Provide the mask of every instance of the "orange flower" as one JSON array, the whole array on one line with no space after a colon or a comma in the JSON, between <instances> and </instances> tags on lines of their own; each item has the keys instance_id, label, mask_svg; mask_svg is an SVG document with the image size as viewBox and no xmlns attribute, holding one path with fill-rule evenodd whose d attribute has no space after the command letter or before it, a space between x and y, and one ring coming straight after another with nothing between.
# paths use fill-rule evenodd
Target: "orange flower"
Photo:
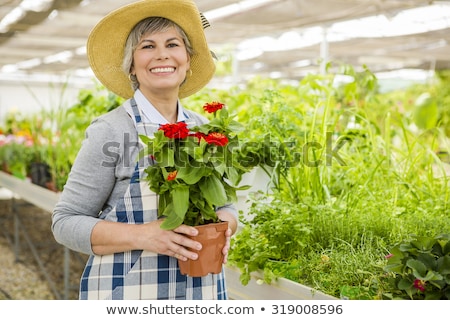
<instances>
[{"instance_id":1,"label":"orange flower","mask_svg":"<svg viewBox=\"0 0 450 320\"><path fill-rule=\"evenodd\" d=\"M177 171L176 170L171 172L168 174L167 180L170 181L175 180L177 175Z\"/></svg>"}]
</instances>

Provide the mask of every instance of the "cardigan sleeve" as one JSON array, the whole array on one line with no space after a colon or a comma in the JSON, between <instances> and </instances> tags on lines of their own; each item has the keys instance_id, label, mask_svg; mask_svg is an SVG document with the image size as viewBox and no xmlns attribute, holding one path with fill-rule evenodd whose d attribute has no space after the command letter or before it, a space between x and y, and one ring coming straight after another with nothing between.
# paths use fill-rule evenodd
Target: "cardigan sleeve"
<instances>
[{"instance_id":1,"label":"cardigan sleeve","mask_svg":"<svg viewBox=\"0 0 450 320\"><path fill-rule=\"evenodd\" d=\"M127 178L131 177L132 168L126 168L123 162L123 153L124 145L123 132L109 122L101 118L92 122L86 131L86 136L79 151L59 200L54 209L52 217L52 230L56 241L75 251L92 255L91 240L92 230L100 218L102 212L111 208L116 200L114 195L121 196L128 185ZM118 170L118 164L125 168Z\"/></svg>"}]
</instances>

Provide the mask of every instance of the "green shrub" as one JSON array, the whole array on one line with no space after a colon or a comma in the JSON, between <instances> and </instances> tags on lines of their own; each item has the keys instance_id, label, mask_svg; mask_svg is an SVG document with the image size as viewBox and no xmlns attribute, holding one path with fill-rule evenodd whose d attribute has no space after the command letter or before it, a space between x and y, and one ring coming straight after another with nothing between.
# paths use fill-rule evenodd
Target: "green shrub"
<instances>
[{"instance_id":1,"label":"green shrub","mask_svg":"<svg viewBox=\"0 0 450 320\"><path fill-rule=\"evenodd\" d=\"M385 269L391 276L392 283L396 291L384 295L388 298L395 299L401 298L412 299L416 300L421 299L446 300L450 299L450 234L446 233L434 237L414 236L411 240L403 241L392 248L389 255L387 256L388 262Z\"/></svg>"}]
</instances>

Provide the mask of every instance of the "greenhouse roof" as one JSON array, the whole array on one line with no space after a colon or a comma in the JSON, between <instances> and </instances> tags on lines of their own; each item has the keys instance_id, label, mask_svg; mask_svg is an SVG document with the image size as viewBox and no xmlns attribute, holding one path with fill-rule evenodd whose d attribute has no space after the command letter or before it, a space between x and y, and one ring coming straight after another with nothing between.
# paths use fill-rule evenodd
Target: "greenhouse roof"
<instances>
[{"instance_id":1,"label":"greenhouse roof","mask_svg":"<svg viewBox=\"0 0 450 320\"><path fill-rule=\"evenodd\" d=\"M228 48L235 58L235 71L241 78L258 74L274 77L293 79L300 78L309 73L319 72L322 66L320 61L336 61L358 66L366 65L375 72L405 69L418 69L425 70L450 69L450 1L410 0L196 0L197 5L209 20L212 26L207 29L207 37L212 49L219 53ZM135 1L123 0L0 0L0 77L11 76L61 75L70 72L74 75L91 75L85 53L85 43L90 30L108 12L123 5Z\"/></svg>"}]
</instances>

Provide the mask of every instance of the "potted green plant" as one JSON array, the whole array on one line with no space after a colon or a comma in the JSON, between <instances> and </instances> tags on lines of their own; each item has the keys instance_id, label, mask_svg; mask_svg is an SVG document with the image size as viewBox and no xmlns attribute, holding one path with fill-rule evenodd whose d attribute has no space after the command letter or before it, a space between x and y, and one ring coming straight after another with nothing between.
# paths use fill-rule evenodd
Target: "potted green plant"
<instances>
[{"instance_id":1,"label":"potted green plant","mask_svg":"<svg viewBox=\"0 0 450 320\"><path fill-rule=\"evenodd\" d=\"M238 133L243 129L242 125L233 119L222 103L218 102L204 104L204 110L215 117L208 123L190 128L183 122L162 125L153 137L140 136L141 140L145 146L139 156L148 157L153 160L151 165L146 168L146 179L151 190L159 195L159 216L166 218L160 226L164 229L174 229L182 224L198 227L201 234L209 234L201 230L212 224L221 223L220 234L212 236L221 240L222 244L213 245L213 252L225 245L224 233L227 229L227 223L220 222L216 212L217 208L226 204L237 201L236 191L247 188L249 186L238 186L243 174L252 168L241 164ZM205 244L195 263L201 261L203 257L211 256ZM223 255L211 254L218 257L219 267L210 266L214 273L220 272ZM180 267L182 273L186 273L181 262ZM212 244L209 239L208 245Z\"/></svg>"}]
</instances>

